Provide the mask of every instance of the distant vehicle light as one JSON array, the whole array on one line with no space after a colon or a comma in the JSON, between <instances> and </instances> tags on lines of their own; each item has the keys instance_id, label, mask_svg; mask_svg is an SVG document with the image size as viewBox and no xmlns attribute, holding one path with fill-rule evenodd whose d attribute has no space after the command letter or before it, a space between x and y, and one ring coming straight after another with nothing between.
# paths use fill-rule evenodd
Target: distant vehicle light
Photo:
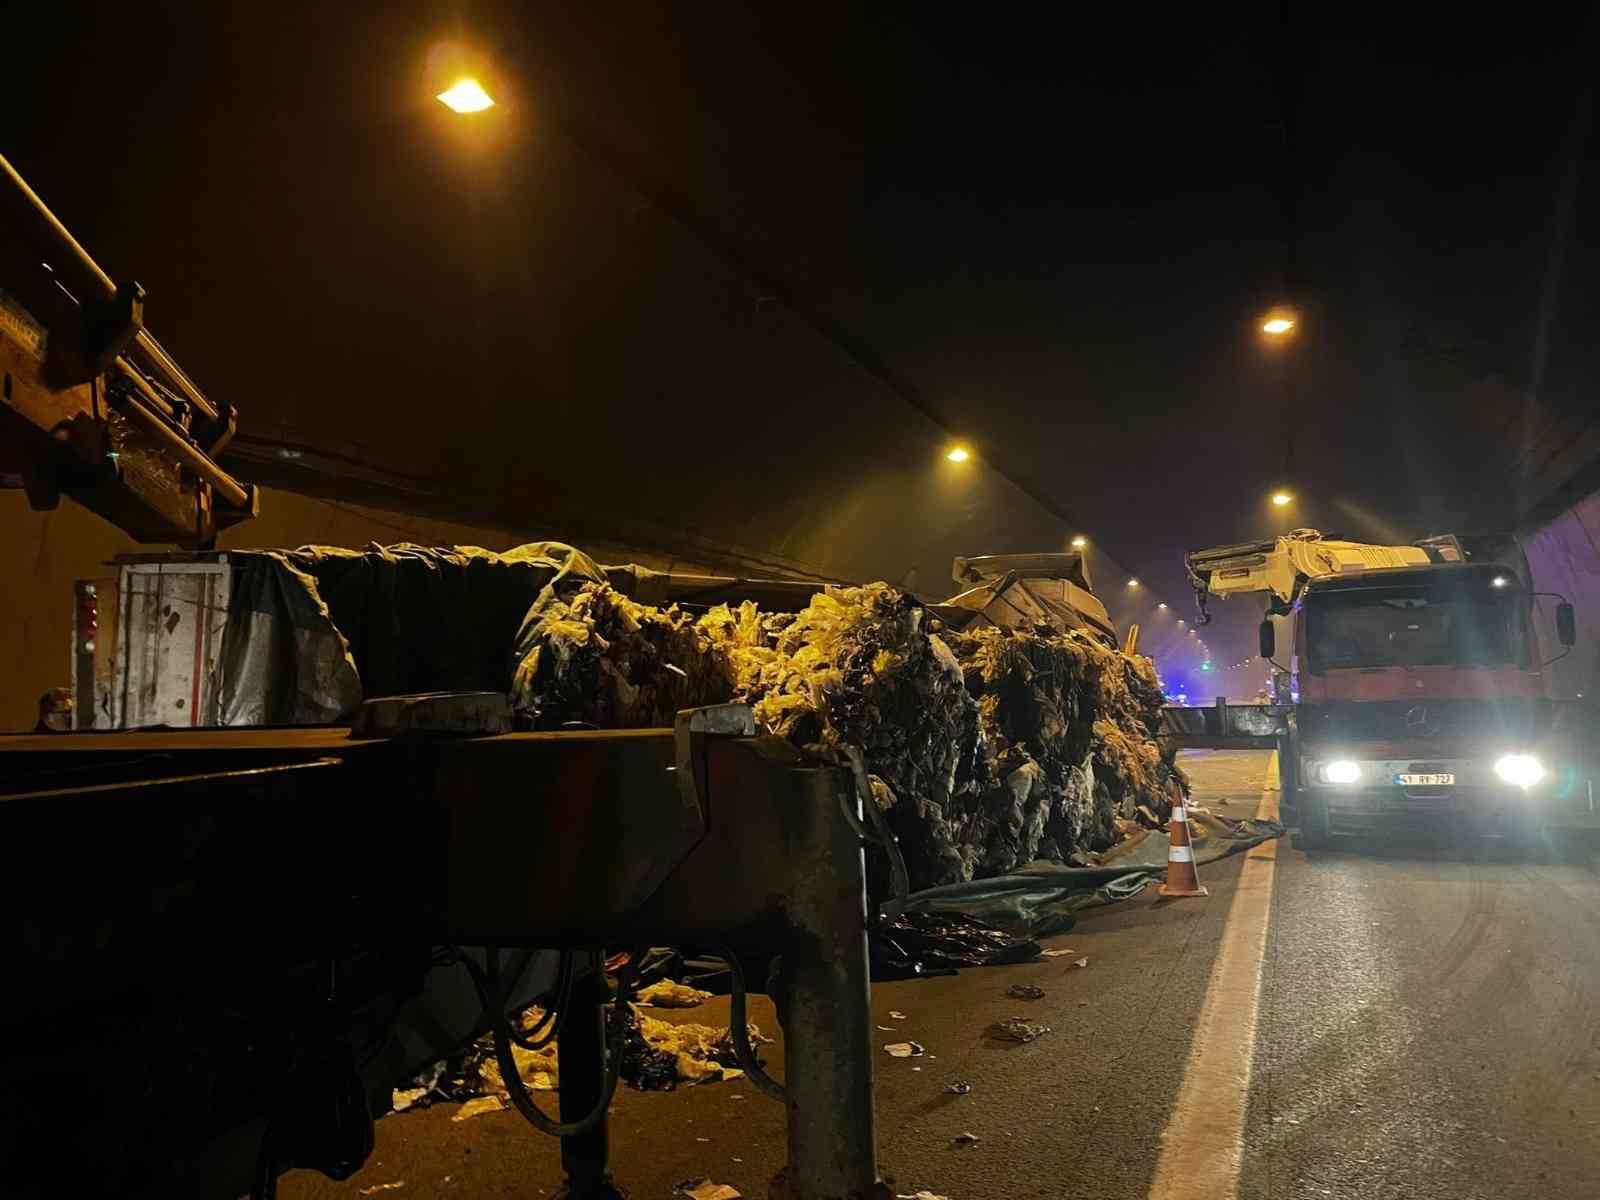
<instances>
[{"instance_id":1,"label":"distant vehicle light","mask_svg":"<svg viewBox=\"0 0 1600 1200\"><path fill-rule=\"evenodd\" d=\"M463 78L446 90L435 97L453 111L459 114L469 114L483 111L493 106L494 101L475 79Z\"/></svg>"},{"instance_id":2,"label":"distant vehicle light","mask_svg":"<svg viewBox=\"0 0 1600 1200\"><path fill-rule=\"evenodd\" d=\"M1333 784L1351 784L1359 781L1362 773L1359 763L1351 760L1334 760L1320 766L1318 775L1322 782Z\"/></svg>"},{"instance_id":3,"label":"distant vehicle light","mask_svg":"<svg viewBox=\"0 0 1600 1200\"><path fill-rule=\"evenodd\" d=\"M1544 778L1545 769L1536 757L1524 754L1507 754L1498 759L1494 766L1495 773L1504 782L1527 790L1535 786Z\"/></svg>"}]
</instances>

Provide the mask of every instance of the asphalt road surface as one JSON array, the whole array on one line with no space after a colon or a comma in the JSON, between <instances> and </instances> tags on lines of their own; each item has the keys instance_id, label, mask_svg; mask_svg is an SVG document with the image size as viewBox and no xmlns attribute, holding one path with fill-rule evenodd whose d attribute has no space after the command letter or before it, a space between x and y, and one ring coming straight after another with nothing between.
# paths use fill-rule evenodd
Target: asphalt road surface
<instances>
[{"instance_id":1,"label":"asphalt road surface","mask_svg":"<svg viewBox=\"0 0 1600 1200\"><path fill-rule=\"evenodd\" d=\"M1278 1197L1591 1197L1600 1190L1600 863L1585 845L1548 860L1480 861L1425 842L1347 847L1308 856L1283 839L1202 869L1209 898L1163 902L1152 888L1136 899L1086 914L1074 932L1048 942L1076 955L874 988L873 1009L885 1042L912 1038L928 1047L925 1059L877 1059L877 1112L881 1167L898 1193L926 1190L955 1199ZM557 1146L507 1111L455 1122L452 1105L382 1119L373 1158L356 1177L339 1185L304 1171L285 1177L284 1200L410 1196L533 1197L554 1195L561 1183ZM676 1182L705 1175L759 1199L783 1158L783 1111L742 1081L648 1095L619 1088L611 1125L614 1173L635 1199L669 1200ZM1217 752L1186 755L1198 803L1241 817L1276 805L1266 752ZM1020 1013L1051 1023L1054 1032L1030 1044L1002 1047L982 1035L992 1021ZM725 1025L725 999L670 1017ZM1006 999L1006 988L1023 981L1046 989L1040 1002ZM753 997L752 1020L776 1033L771 1006ZM957 1079L973 1085L966 1097L945 1091Z\"/></svg>"}]
</instances>

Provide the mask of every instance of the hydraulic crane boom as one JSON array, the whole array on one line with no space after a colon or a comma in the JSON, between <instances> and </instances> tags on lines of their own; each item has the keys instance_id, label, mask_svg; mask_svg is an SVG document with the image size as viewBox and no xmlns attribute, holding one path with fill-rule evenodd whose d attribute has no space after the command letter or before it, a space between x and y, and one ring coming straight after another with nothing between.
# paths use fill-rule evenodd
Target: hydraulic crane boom
<instances>
[{"instance_id":1,"label":"hydraulic crane boom","mask_svg":"<svg viewBox=\"0 0 1600 1200\"><path fill-rule=\"evenodd\" d=\"M1454 537L1431 538L1415 545L1370 545L1325 536L1317 530L1300 529L1272 540L1213 548L1189 553L1184 560L1196 597L1202 626L1211 620L1207 607L1209 597L1255 592L1271 593L1270 611L1282 613L1290 610L1308 581L1356 572L1466 560L1460 545Z\"/></svg>"},{"instance_id":2,"label":"hydraulic crane boom","mask_svg":"<svg viewBox=\"0 0 1600 1200\"><path fill-rule=\"evenodd\" d=\"M131 281L116 283L101 269L7 161L0 156L0 485L24 487L36 509L53 509L64 493L141 541L205 548L222 528L255 515L258 503L256 490L234 478L214 460L235 432L235 411L208 399L143 325L143 289Z\"/></svg>"}]
</instances>

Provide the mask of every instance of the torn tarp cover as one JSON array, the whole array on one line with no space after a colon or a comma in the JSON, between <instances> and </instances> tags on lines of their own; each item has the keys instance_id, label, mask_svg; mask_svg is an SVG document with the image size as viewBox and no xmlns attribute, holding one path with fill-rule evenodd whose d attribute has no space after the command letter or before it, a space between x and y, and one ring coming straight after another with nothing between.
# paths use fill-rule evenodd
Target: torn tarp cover
<instances>
[{"instance_id":1,"label":"torn tarp cover","mask_svg":"<svg viewBox=\"0 0 1600 1200\"><path fill-rule=\"evenodd\" d=\"M906 912L966 914L1003 929L1043 936L1072 929L1079 910L1130 898L1165 876L1169 840L1164 832L1154 831L1118 850L1116 860L1100 867L1075 867L1053 862L1036 862L1002 876L930 888L908 897ZM1283 835L1284 825L1274 820L1233 820L1191 810L1191 826L1196 862L1203 865Z\"/></svg>"},{"instance_id":2,"label":"torn tarp cover","mask_svg":"<svg viewBox=\"0 0 1600 1200\"><path fill-rule=\"evenodd\" d=\"M221 723L227 725L322 724L346 719L367 697L432 691L508 691L514 664L512 645L527 612L549 604L560 592L605 579L605 570L580 551L558 542L537 542L499 553L475 547L369 546L361 551L310 545L294 550L229 551L234 581L222 656Z\"/></svg>"}]
</instances>

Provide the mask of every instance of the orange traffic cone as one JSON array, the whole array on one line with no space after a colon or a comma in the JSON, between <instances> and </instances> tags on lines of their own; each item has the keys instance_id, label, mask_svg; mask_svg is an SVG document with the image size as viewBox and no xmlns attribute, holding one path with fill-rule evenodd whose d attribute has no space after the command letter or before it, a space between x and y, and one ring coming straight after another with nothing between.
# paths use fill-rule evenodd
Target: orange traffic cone
<instances>
[{"instance_id":1,"label":"orange traffic cone","mask_svg":"<svg viewBox=\"0 0 1600 1200\"><path fill-rule=\"evenodd\" d=\"M1158 889L1160 895L1168 897L1206 897L1208 893L1198 880L1186 809L1181 793L1172 807L1169 825L1169 850L1166 882Z\"/></svg>"}]
</instances>

